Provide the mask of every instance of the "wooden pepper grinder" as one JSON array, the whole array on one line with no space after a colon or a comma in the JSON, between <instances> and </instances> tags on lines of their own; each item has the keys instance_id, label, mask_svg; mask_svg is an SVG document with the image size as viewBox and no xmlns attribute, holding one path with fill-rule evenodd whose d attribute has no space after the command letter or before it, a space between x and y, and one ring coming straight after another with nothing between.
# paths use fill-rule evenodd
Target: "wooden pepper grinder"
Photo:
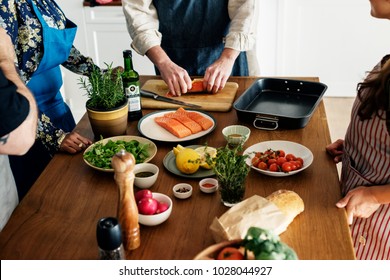
<instances>
[{"instance_id":1,"label":"wooden pepper grinder","mask_svg":"<svg viewBox=\"0 0 390 280\"><path fill-rule=\"evenodd\" d=\"M118 211L117 213L119 222L122 228L122 233L123 243L126 254L126 258L130 252L140 246L140 233L138 219L138 210L134 196L133 185L135 176L133 170L135 166L135 159L133 155L123 150L122 150L112 158L112 165L115 172L114 178L119 188L119 196Z\"/></svg>"}]
</instances>

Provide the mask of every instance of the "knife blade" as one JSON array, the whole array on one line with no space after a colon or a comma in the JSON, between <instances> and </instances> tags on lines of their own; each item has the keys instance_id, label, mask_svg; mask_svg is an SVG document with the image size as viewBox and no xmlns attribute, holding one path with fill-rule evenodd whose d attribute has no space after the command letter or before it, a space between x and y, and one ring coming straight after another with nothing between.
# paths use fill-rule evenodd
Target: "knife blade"
<instances>
[{"instance_id":1,"label":"knife blade","mask_svg":"<svg viewBox=\"0 0 390 280\"><path fill-rule=\"evenodd\" d=\"M163 96L160 95L153 92L148 91L144 90L141 89L140 92L141 96L144 97L148 98L152 98L155 100L157 100L171 103L184 106L195 108L203 108L199 105L193 104L170 98Z\"/></svg>"}]
</instances>

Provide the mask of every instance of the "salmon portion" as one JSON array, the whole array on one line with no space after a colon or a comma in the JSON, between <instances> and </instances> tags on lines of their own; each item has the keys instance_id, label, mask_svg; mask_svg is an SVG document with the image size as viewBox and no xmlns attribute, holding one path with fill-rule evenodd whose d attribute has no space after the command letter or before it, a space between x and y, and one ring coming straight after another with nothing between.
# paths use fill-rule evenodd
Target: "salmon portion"
<instances>
[{"instance_id":1,"label":"salmon portion","mask_svg":"<svg viewBox=\"0 0 390 280\"><path fill-rule=\"evenodd\" d=\"M154 118L155 122L162 127L174 135L180 138L182 138L188 136L192 134L191 130L175 119L162 116L163 117L158 117Z\"/></svg>"},{"instance_id":2,"label":"salmon portion","mask_svg":"<svg viewBox=\"0 0 390 280\"><path fill-rule=\"evenodd\" d=\"M192 111L188 111L181 107L176 110L176 111L164 114L163 116L154 118L155 122L162 127L177 137L182 138L202 131L211 128L214 124L211 120L205 117L199 113Z\"/></svg>"},{"instance_id":3,"label":"salmon portion","mask_svg":"<svg viewBox=\"0 0 390 280\"><path fill-rule=\"evenodd\" d=\"M192 88L185 93L185 94L190 93L197 93L201 92L204 93L206 92L206 88L203 87L203 79L194 79L192 82ZM173 97L176 95L174 95L170 92L169 92L165 94L167 95L165 96L169 97Z\"/></svg>"},{"instance_id":4,"label":"salmon portion","mask_svg":"<svg viewBox=\"0 0 390 280\"><path fill-rule=\"evenodd\" d=\"M197 123L202 127L202 130L206 130L213 126L213 122L209 119L203 116L197 112L192 111L188 111L181 107L177 109L178 110L174 113L180 115L184 115L188 117Z\"/></svg>"},{"instance_id":5,"label":"salmon portion","mask_svg":"<svg viewBox=\"0 0 390 280\"><path fill-rule=\"evenodd\" d=\"M200 125L196 122L184 114L173 112L175 113L170 113L163 115L166 117L174 119L178 121L191 130L192 134L198 133L199 132L203 130L201 125Z\"/></svg>"}]
</instances>

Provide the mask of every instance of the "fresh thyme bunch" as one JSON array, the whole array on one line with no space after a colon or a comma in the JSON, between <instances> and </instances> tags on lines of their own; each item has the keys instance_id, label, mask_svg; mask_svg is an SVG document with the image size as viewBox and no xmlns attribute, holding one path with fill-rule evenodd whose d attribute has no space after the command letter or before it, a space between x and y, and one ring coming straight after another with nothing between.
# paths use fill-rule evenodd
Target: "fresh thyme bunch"
<instances>
[{"instance_id":1,"label":"fresh thyme bunch","mask_svg":"<svg viewBox=\"0 0 390 280\"><path fill-rule=\"evenodd\" d=\"M222 201L226 202L230 202L233 204L242 200L245 192L244 182L250 170L250 168L245 161L248 156L241 153L242 149L242 145L239 145L232 149L231 150L227 144L226 146L218 148L216 157L214 159L210 157L210 155L206 154L206 161L212 168L215 173L219 183L220 192L221 192Z\"/></svg>"},{"instance_id":2,"label":"fresh thyme bunch","mask_svg":"<svg viewBox=\"0 0 390 280\"><path fill-rule=\"evenodd\" d=\"M81 88L85 90L88 97L87 106L92 109L101 110L109 110L119 106L124 103L127 98L124 94L122 81L120 73L114 73L112 67L112 63L110 64L105 63L107 69L103 71L97 67L94 67L89 77L89 78L80 77L80 82Z\"/></svg>"}]
</instances>

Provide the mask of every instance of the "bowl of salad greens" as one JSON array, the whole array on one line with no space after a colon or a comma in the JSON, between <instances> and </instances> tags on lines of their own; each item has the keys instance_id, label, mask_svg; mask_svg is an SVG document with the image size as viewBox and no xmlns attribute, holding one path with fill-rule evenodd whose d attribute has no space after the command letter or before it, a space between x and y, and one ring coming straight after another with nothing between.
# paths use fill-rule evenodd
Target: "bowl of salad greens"
<instances>
[{"instance_id":1,"label":"bowl of salad greens","mask_svg":"<svg viewBox=\"0 0 390 280\"><path fill-rule=\"evenodd\" d=\"M133 155L136 161L136 164L148 162L156 155L157 151L157 146L151 141L149 139L137 136L128 135L118 136L102 139L96 142L90 146L84 151L83 158L86 164L95 169L100 171L107 172L115 172L111 165L111 160L114 155L123 149Z\"/></svg>"}]
</instances>

